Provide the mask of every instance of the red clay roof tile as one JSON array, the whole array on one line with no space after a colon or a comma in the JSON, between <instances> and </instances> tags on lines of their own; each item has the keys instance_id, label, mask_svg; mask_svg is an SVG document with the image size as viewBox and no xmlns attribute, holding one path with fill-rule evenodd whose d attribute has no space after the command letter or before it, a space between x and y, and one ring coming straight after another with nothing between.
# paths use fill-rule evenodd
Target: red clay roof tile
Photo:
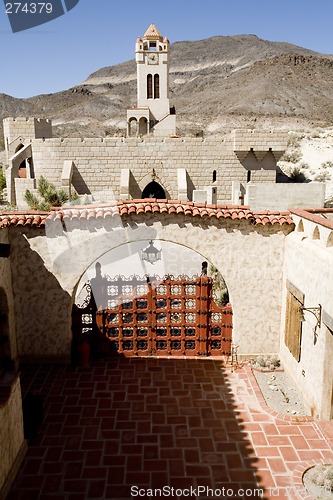
<instances>
[{"instance_id":1,"label":"red clay roof tile","mask_svg":"<svg viewBox=\"0 0 333 500\"><path fill-rule=\"evenodd\" d=\"M29 226L38 227L43 226L49 221L59 220L70 221L83 221L98 219L106 219L110 217L135 214L156 213L183 214L186 216L212 217L236 220L249 220L252 224L257 225L276 224L280 225L287 224L289 225L294 224L290 212L272 212L268 211L252 212L248 206L239 206L215 205L174 200L159 200L151 199L141 200L128 200L95 206L91 205L73 207L53 208L48 212L37 212L32 211L22 212L12 212L0 213L0 228L11 226Z\"/></svg>"}]
</instances>

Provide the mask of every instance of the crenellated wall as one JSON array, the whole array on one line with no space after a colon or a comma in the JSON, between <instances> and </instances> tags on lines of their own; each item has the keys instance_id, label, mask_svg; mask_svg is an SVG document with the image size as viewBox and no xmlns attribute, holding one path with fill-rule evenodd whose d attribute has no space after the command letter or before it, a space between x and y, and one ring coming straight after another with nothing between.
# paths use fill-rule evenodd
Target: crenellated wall
<instances>
[{"instance_id":1,"label":"crenellated wall","mask_svg":"<svg viewBox=\"0 0 333 500\"><path fill-rule=\"evenodd\" d=\"M233 150L232 140L181 138L133 138L77 139L69 138L67 139L32 140L34 171L35 178L43 175L60 187L61 183L61 174L65 160L72 160L75 165L72 183L79 194L92 194L101 201L108 201L112 192L115 198L119 198L121 169L129 169L137 186L141 186L142 180L146 177L146 183L150 182L153 169L155 169L157 180L168 193L167 198L178 199L177 169L182 168L186 170L194 190L213 184L213 171L216 170L217 199L227 204L231 199L231 184L234 179L245 183L247 179L247 170L239 161ZM271 165L266 170L264 161L254 176L257 182L275 181L276 171ZM131 195L135 198L135 187L132 187Z\"/></svg>"},{"instance_id":2,"label":"crenellated wall","mask_svg":"<svg viewBox=\"0 0 333 500\"><path fill-rule=\"evenodd\" d=\"M188 182L187 190L189 199L193 200L193 191L215 185L218 203L230 203L232 199L232 180L245 184L248 180L248 171L251 171L251 180L259 183L276 182L276 161L281 155L280 149L287 146L287 132L247 131L237 131L222 138L156 137L149 136L128 138L117 137L97 138L52 138L51 124L48 120L24 119L8 119L4 121L5 142L11 144L7 148L7 166L11 169L15 151L20 144L31 145L32 153L32 178L44 176L58 187L62 185L62 174L64 162L74 162L72 185L79 194L91 194L98 201L103 202L121 198L121 172L124 168L130 171L129 196L134 199L140 197L143 189L151 180L154 168L157 182L165 189L167 199L179 199L179 189L177 174L179 169L185 169ZM10 193L12 203L16 204L16 197ZM15 178L15 168L12 174Z\"/></svg>"}]
</instances>

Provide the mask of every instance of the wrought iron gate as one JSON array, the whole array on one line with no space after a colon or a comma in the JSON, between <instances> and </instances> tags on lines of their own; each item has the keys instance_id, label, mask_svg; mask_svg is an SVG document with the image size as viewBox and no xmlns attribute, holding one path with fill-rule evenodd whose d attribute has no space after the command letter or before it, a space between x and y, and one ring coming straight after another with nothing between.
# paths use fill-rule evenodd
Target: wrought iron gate
<instances>
[{"instance_id":1,"label":"wrought iron gate","mask_svg":"<svg viewBox=\"0 0 333 500\"><path fill-rule=\"evenodd\" d=\"M99 305L92 307L92 296L81 310L77 307L74 324L91 337L97 334L102 339L107 339L116 352L129 356L199 356L230 354L232 334L232 310L230 305L219 307L213 299L212 278L206 276L190 279L183 277L176 279L168 277L162 280L155 278L145 279L134 277L127 279L120 276L116 278L104 278L104 297Z\"/></svg>"}]
</instances>

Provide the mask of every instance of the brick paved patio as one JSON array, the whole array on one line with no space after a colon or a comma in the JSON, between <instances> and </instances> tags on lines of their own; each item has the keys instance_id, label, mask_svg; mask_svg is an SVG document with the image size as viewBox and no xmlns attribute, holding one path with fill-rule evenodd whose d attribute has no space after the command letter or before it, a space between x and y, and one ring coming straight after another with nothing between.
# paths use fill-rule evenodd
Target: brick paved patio
<instances>
[{"instance_id":1,"label":"brick paved patio","mask_svg":"<svg viewBox=\"0 0 333 500\"><path fill-rule=\"evenodd\" d=\"M264 498L305 498L301 480L304 469L316 463L325 463L333 461L333 422L311 422L308 418L298 419L281 416L266 406L249 367L240 368L233 372L219 360L205 359L183 359L125 358L121 356L93 362L86 368L74 368L67 366L29 366L22 370L22 392L33 391L44 396L44 421L36 436L30 440L27 454L9 496L9 500L61 499L72 500L96 499L131 499L130 485L136 485L142 488L160 488L165 485L181 489L208 485L212 489L231 488L235 494L225 498L250 498L237 493L240 488L253 490L259 486L265 489ZM200 499L207 498L202 493Z\"/></svg>"}]
</instances>

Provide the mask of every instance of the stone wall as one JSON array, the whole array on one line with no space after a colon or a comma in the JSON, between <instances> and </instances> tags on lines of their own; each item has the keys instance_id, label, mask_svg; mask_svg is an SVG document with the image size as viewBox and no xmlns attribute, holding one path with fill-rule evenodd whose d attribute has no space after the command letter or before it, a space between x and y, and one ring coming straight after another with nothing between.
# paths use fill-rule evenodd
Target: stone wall
<instances>
[{"instance_id":1,"label":"stone wall","mask_svg":"<svg viewBox=\"0 0 333 500\"><path fill-rule=\"evenodd\" d=\"M263 159L267 152L271 150L277 161L282 156L287 146L288 138L288 134L284 131L275 131L252 129L238 129L233 131L234 145L233 150L242 157L246 151L253 151L258 160Z\"/></svg>"},{"instance_id":2,"label":"stone wall","mask_svg":"<svg viewBox=\"0 0 333 500\"><path fill-rule=\"evenodd\" d=\"M333 372L333 327L331 323L331 331L327 326L329 322L328 318L333 318L332 286L333 280L333 246L329 246L329 230L325 228L319 228L315 223L293 216L296 222L297 230L286 237L286 245L284 269L284 282L288 280L304 294L304 307L317 307L320 303L324 312L324 317L320 327L317 331L316 343L314 330L316 319L312 314L305 312L305 320L302 324L301 357L298 363L284 344L286 293L286 285L284 284L283 307L281 330L281 359L286 370L295 381L308 401L315 416L325 419L332 418Z\"/></svg>"},{"instance_id":3,"label":"stone wall","mask_svg":"<svg viewBox=\"0 0 333 500\"><path fill-rule=\"evenodd\" d=\"M14 479L26 450L26 444L24 440L23 428L22 404L20 382L19 377L12 381L9 397L4 402L0 401L0 455L1 459L0 474L0 498L6 498L7 494Z\"/></svg>"},{"instance_id":4,"label":"stone wall","mask_svg":"<svg viewBox=\"0 0 333 500\"><path fill-rule=\"evenodd\" d=\"M27 118L20 117L16 118L11 118L11 117L3 120L5 142L6 148L11 157L15 151L10 145L19 137L25 141L28 139L37 138L48 138L52 137L52 124L51 120L45 119L39 119L31 117Z\"/></svg>"},{"instance_id":5,"label":"stone wall","mask_svg":"<svg viewBox=\"0 0 333 500\"><path fill-rule=\"evenodd\" d=\"M252 210L288 210L289 208L304 207L323 207L325 200L325 183L312 182L310 183L289 183L291 184L263 183L259 184L255 183L250 183L246 185L246 193L244 199L245 204L250 206Z\"/></svg>"},{"instance_id":6,"label":"stone wall","mask_svg":"<svg viewBox=\"0 0 333 500\"><path fill-rule=\"evenodd\" d=\"M216 171L217 200L222 203L230 203L232 198L231 187L232 181L246 183L248 179L248 171L251 170L252 180L256 182L275 182L276 172L276 160L272 150L266 149L263 156L258 159L251 150L257 144L248 140L242 147L248 148L239 156L240 151L234 151L235 141L232 134L225 138L162 138L156 137L134 138L109 138L99 139L57 138L35 139L35 135L40 138L35 130L35 134L23 139L18 136L8 151L8 162L18 144L23 141L25 145L32 144L33 168L32 176L37 178L43 175L60 187L64 162L73 161L75 165L73 172L72 184L79 194L92 194L98 202L120 197L121 169L129 169L132 177L129 195L133 198L141 197L142 190L151 180L151 175L154 169L157 176L156 180L162 185L168 199L178 199L177 169L185 169L187 173L189 198L194 189L201 189L213 183L213 172ZM24 121L20 129L20 122L16 122L4 120L6 134L11 138L19 132L25 133L23 125L29 123L30 129L36 122ZM272 147L273 143L267 141L259 147ZM252 133L251 138L255 141L256 134ZM14 122L15 133L10 129ZM270 134L271 140L275 134ZM236 147L241 147L237 142Z\"/></svg>"},{"instance_id":7,"label":"stone wall","mask_svg":"<svg viewBox=\"0 0 333 500\"><path fill-rule=\"evenodd\" d=\"M213 170L217 170L218 199L228 203L231 199L231 180L238 179L245 182L247 173L236 157L232 149L232 142L215 139L197 139L187 138L183 139L135 138L107 138L103 139L51 139L46 141L36 140L32 141L35 176L43 175L60 187L62 168L65 160L73 160L75 165L72 182L79 194L91 193L101 201L108 201L114 197L119 198L121 169L129 169L133 177L130 195L135 198L151 180L151 175L154 168L157 175L156 180L163 186L168 199L178 199L177 168L185 168L195 189L212 184Z\"/></svg>"},{"instance_id":8,"label":"stone wall","mask_svg":"<svg viewBox=\"0 0 333 500\"><path fill-rule=\"evenodd\" d=\"M254 226L248 221L209 220L173 215L146 215L111 219L108 223L90 221L86 228L72 228L67 223L67 232L63 233L61 222L58 228L52 229L54 236L47 230L49 237L45 237L43 230L11 228L12 240L15 248L12 254L13 282L17 320L18 347L20 355L56 356L69 354L71 334L71 305L74 300L76 287L83 273L108 250L137 241L158 240L174 242L192 249L219 269L226 280L233 308L234 340L239 346L239 352L253 354L265 352L278 353L281 310L282 267L284 256L284 239L294 226Z\"/></svg>"}]
</instances>

